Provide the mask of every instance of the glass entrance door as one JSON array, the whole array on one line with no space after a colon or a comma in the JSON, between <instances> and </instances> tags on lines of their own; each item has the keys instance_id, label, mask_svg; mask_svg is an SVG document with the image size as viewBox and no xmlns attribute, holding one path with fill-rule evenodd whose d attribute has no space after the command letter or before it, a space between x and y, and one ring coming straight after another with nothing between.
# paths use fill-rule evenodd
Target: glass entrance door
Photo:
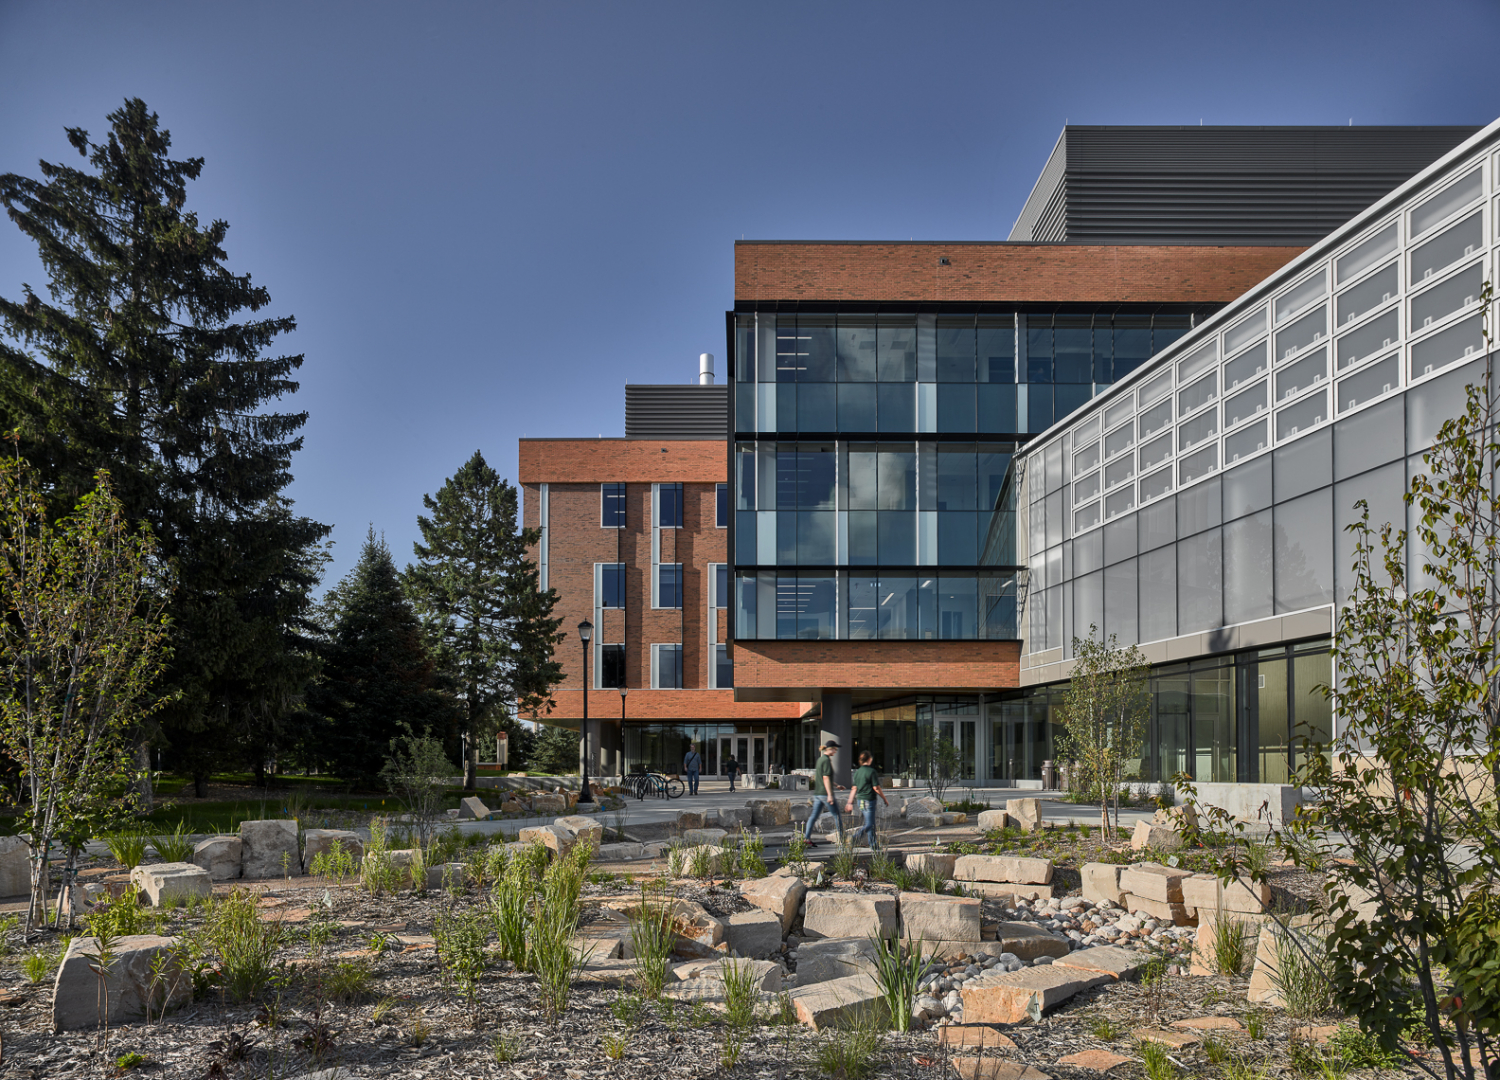
<instances>
[{"instance_id":1,"label":"glass entrance door","mask_svg":"<svg viewBox=\"0 0 1500 1080\"><path fill-rule=\"evenodd\" d=\"M744 774L762 774L767 772L767 736L763 734L749 735L723 736L720 740L720 756L719 775L728 776L725 764L731 753L738 763L740 772Z\"/></svg>"}]
</instances>

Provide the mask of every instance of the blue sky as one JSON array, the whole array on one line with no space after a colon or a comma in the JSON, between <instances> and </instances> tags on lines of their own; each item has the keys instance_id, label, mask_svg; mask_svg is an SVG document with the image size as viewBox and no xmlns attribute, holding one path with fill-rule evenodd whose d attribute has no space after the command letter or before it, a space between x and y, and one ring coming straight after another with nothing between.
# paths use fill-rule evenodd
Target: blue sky
<instances>
[{"instance_id":1,"label":"blue sky","mask_svg":"<svg viewBox=\"0 0 1500 1080\"><path fill-rule=\"evenodd\" d=\"M409 560L422 493L434 491L476 448L513 480L519 436L622 435L625 382L691 382L700 351L723 357L734 239L1004 239L1064 124L1485 124L1500 114L1492 61L1500 10L1491 0L1430 0L1426 3L678 3L85 3L0 0L0 170L37 175L37 158L69 159L65 125L103 132L105 115L128 96L142 96L173 133L175 154L208 160L188 204L204 218L226 218L232 268L251 273L300 324L285 350L306 353L301 390L286 406L310 412L292 493L301 512L335 526L335 576L351 566L368 523L385 533L399 562ZM45 283L32 250L9 222L0 222L0 296Z\"/></svg>"}]
</instances>

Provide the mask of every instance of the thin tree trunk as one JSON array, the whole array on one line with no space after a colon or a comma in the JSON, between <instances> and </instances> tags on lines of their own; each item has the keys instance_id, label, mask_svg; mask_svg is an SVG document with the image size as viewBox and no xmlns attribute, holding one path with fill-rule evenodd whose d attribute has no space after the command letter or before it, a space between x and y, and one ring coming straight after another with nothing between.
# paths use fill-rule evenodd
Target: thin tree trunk
<instances>
[{"instance_id":1,"label":"thin tree trunk","mask_svg":"<svg viewBox=\"0 0 1500 1080\"><path fill-rule=\"evenodd\" d=\"M469 790L477 790L477 770L479 758L478 740L471 729L466 757L465 780L465 788Z\"/></svg>"},{"instance_id":2,"label":"thin tree trunk","mask_svg":"<svg viewBox=\"0 0 1500 1080\"><path fill-rule=\"evenodd\" d=\"M148 812L154 809L154 790L151 764L151 749L149 737L141 736L136 747L138 770L139 776L132 786L140 800L143 810Z\"/></svg>"}]
</instances>

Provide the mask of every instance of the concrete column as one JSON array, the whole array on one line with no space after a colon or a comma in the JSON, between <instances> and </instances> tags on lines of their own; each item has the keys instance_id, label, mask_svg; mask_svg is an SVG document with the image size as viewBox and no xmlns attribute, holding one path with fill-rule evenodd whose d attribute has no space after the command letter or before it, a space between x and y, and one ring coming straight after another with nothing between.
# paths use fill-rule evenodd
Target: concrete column
<instances>
[{"instance_id":1,"label":"concrete column","mask_svg":"<svg viewBox=\"0 0 1500 1080\"><path fill-rule=\"evenodd\" d=\"M839 749L833 758L835 784L850 786L852 775L852 742L851 695L847 693L824 694L822 699L819 746L831 739L839 743Z\"/></svg>"}]
</instances>

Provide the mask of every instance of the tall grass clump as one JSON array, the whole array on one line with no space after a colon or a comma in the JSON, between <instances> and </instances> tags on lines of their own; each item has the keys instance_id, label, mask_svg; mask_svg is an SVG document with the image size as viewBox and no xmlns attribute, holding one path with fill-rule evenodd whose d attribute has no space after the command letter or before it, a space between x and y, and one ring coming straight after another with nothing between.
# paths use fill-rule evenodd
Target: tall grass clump
<instances>
[{"instance_id":1,"label":"tall grass clump","mask_svg":"<svg viewBox=\"0 0 1500 1080\"><path fill-rule=\"evenodd\" d=\"M665 895L651 895L643 885L641 892L641 901L630 913L631 940L634 957L634 969L641 993L654 1000L660 999L670 966L670 957L675 938L673 923L672 899Z\"/></svg>"},{"instance_id":2,"label":"tall grass clump","mask_svg":"<svg viewBox=\"0 0 1500 1080\"><path fill-rule=\"evenodd\" d=\"M277 968L277 953L286 942L286 929L279 920L261 921L258 916L258 893L236 888L215 905L206 920L204 930L209 945L219 958L225 991L236 1000L245 1001L254 997L269 984Z\"/></svg>"},{"instance_id":3,"label":"tall grass clump","mask_svg":"<svg viewBox=\"0 0 1500 1080\"><path fill-rule=\"evenodd\" d=\"M828 1028L821 1036L816 1049L815 1058L819 1072L833 1080L864 1080L874 1074L879 1063L881 1038L880 1026L872 1010L864 1010L849 1026Z\"/></svg>"},{"instance_id":4,"label":"tall grass clump","mask_svg":"<svg viewBox=\"0 0 1500 1080\"><path fill-rule=\"evenodd\" d=\"M725 960L719 967L725 995L726 1024L721 1052L721 1067L727 1070L734 1068L743 1052L750 1031L756 1024L756 1009L759 999L759 979L752 964Z\"/></svg>"},{"instance_id":5,"label":"tall grass clump","mask_svg":"<svg viewBox=\"0 0 1500 1080\"><path fill-rule=\"evenodd\" d=\"M1325 940L1315 932L1287 928L1277 930L1273 935L1274 969L1269 972L1271 984L1280 995L1287 1013L1297 1019L1310 1020L1330 1013L1334 1009L1333 988L1327 976L1327 961Z\"/></svg>"},{"instance_id":6,"label":"tall grass clump","mask_svg":"<svg viewBox=\"0 0 1500 1080\"><path fill-rule=\"evenodd\" d=\"M161 859L167 862L189 862L193 854L194 844L187 833L185 823L181 818L171 834L153 837L152 843Z\"/></svg>"},{"instance_id":7,"label":"tall grass clump","mask_svg":"<svg viewBox=\"0 0 1500 1080\"><path fill-rule=\"evenodd\" d=\"M521 856L511 860L495 882L490 901L490 915L494 931L498 941L498 954L501 959L508 960L520 967L526 965L526 928L531 906L535 879L531 867L531 860Z\"/></svg>"},{"instance_id":8,"label":"tall grass clump","mask_svg":"<svg viewBox=\"0 0 1500 1080\"><path fill-rule=\"evenodd\" d=\"M1216 973L1228 976L1237 976L1243 973L1247 965L1247 952L1249 940L1246 924L1232 918L1226 918L1221 911L1215 918L1212 929L1212 966Z\"/></svg>"},{"instance_id":9,"label":"tall grass clump","mask_svg":"<svg viewBox=\"0 0 1500 1080\"><path fill-rule=\"evenodd\" d=\"M910 941L905 946L898 940L872 936L871 940L875 948L875 969L873 973L881 998L889 1012L891 1027L898 1032L910 1031L913 1007L917 996L917 986L924 970L921 938Z\"/></svg>"},{"instance_id":10,"label":"tall grass clump","mask_svg":"<svg viewBox=\"0 0 1500 1080\"><path fill-rule=\"evenodd\" d=\"M739 848L739 864L741 876L749 879L766 877L768 872L764 857L765 841L758 828L752 833L742 831Z\"/></svg>"},{"instance_id":11,"label":"tall grass clump","mask_svg":"<svg viewBox=\"0 0 1500 1080\"><path fill-rule=\"evenodd\" d=\"M144 860L147 843L146 835L139 831L133 830L113 834L103 838L112 857L127 870L132 870Z\"/></svg>"},{"instance_id":12,"label":"tall grass clump","mask_svg":"<svg viewBox=\"0 0 1500 1080\"><path fill-rule=\"evenodd\" d=\"M565 1012L576 972L587 960L587 956L575 954L570 942L576 931L579 913L579 898L593 850L591 846L579 844L568 853L554 860L543 875L526 928L526 966L537 977L543 1011L554 1021Z\"/></svg>"}]
</instances>

